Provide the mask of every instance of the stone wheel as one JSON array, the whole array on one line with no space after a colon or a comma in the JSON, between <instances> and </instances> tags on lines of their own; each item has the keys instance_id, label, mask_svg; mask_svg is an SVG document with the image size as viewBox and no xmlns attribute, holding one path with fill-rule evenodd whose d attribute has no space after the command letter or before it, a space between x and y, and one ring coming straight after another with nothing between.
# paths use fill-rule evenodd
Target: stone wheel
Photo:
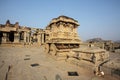
<instances>
[{"instance_id":1,"label":"stone wheel","mask_svg":"<svg viewBox=\"0 0 120 80\"><path fill-rule=\"evenodd\" d=\"M50 47L50 54L54 56L57 54L55 53L57 53L55 44L51 44Z\"/></svg>"},{"instance_id":2,"label":"stone wheel","mask_svg":"<svg viewBox=\"0 0 120 80\"><path fill-rule=\"evenodd\" d=\"M48 53L49 53L49 44L45 44L45 52Z\"/></svg>"}]
</instances>

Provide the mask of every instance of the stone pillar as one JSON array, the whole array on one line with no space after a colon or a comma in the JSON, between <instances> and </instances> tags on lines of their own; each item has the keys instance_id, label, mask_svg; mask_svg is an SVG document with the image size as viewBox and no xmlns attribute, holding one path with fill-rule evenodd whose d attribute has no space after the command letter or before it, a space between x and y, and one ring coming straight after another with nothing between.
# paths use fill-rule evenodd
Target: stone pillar
<instances>
[{"instance_id":1,"label":"stone pillar","mask_svg":"<svg viewBox=\"0 0 120 80\"><path fill-rule=\"evenodd\" d=\"M41 35L39 33L37 37L38 43L39 44L41 45Z\"/></svg>"},{"instance_id":2,"label":"stone pillar","mask_svg":"<svg viewBox=\"0 0 120 80\"><path fill-rule=\"evenodd\" d=\"M29 41L31 44L31 33L29 33Z\"/></svg>"},{"instance_id":3,"label":"stone pillar","mask_svg":"<svg viewBox=\"0 0 120 80\"><path fill-rule=\"evenodd\" d=\"M14 33L14 41L15 43L19 43L20 36L19 33Z\"/></svg>"},{"instance_id":4,"label":"stone pillar","mask_svg":"<svg viewBox=\"0 0 120 80\"><path fill-rule=\"evenodd\" d=\"M100 43L102 44L102 49L104 49L104 43Z\"/></svg>"},{"instance_id":5,"label":"stone pillar","mask_svg":"<svg viewBox=\"0 0 120 80\"><path fill-rule=\"evenodd\" d=\"M29 42L29 34L30 33L26 32L26 42Z\"/></svg>"},{"instance_id":6,"label":"stone pillar","mask_svg":"<svg viewBox=\"0 0 120 80\"><path fill-rule=\"evenodd\" d=\"M24 32L24 41L26 44L26 32Z\"/></svg>"},{"instance_id":7,"label":"stone pillar","mask_svg":"<svg viewBox=\"0 0 120 80\"><path fill-rule=\"evenodd\" d=\"M99 61L99 53L95 53L95 69L96 75L98 75L100 71L100 65L101 61Z\"/></svg>"},{"instance_id":8,"label":"stone pillar","mask_svg":"<svg viewBox=\"0 0 120 80\"><path fill-rule=\"evenodd\" d=\"M2 42L2 43L6 43L7 41L7 33L3 33Z\"/></svg>"},{"instance_id":9,"label":"stone pillar","mask_svg":"<svg viewBox=\"0 0 120 80\"><path fill-rule=\"evenodd\" d=\"M110 51L113 51L113 44L111 42L110 47Z\"/></svg>"},{"instance_id":10,"label":"stone pillar","mask_svg":"<svg viewBox=\"0 0 120 80\"><path fill-rule=\"evenodd\" d=\"M27 37L27 41L29 44L30 40L30 33L28 31L26 37Z\"/></svg>"},{"instance_id":11,"label":"stone pillar","mask_svg":"<svg viewBox=\"0 0 120 80\"><path fill-rule=\"evenodd\" d=\"M28 31L27 35L28 34L27 38L28 36L28 41L30 44L30 33Z\"/></svg>"},{"instance_id":12,"label":"stone pillar","mask_svg":"<svg viewBox=\"0 0 120 80\"><path fill-rule=\"evenodd\" d=\"M43 44L45 42L44 39L44 34L42 32L41 37L41 43Z\"/></svg>"}]
</instances>

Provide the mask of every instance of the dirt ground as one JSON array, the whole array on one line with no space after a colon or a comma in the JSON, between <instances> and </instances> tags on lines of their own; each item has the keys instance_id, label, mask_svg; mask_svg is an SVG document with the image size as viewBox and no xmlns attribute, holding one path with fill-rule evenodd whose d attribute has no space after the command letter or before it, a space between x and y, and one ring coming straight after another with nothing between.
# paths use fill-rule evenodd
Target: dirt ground
<instances>
[{"instance_id":1,"label":"dirt ground","mask_svg":"<svg viewBox=\"0 0 120 80\"><path fill-rule=\"evenodd\" d=\"M64 61L57 61L45 54L44 49L41 45L41 47L28 47L30 48L24 47L0 47L0 80L120 80L117 78L113 77L109 75L105 75L104 78L102 77L95 76L91 70L83 68L84 67L79 67ZM77 76L69 76L71 75L67 73L69 72L77 72L76 75ZM70 73L72 74L74 73Z\"/></svg>"}]
</instances>

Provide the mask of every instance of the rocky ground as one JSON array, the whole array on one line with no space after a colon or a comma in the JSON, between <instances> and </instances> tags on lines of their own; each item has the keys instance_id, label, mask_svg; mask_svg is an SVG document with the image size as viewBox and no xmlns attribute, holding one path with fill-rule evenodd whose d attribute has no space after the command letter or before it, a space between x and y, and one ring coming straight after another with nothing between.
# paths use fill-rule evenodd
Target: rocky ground
<instances>
[{"instance_id":1,"label":"rocky ground","mask_svg":"<svg viewBox=\"0 0 120 80\"><path fill-rule=\"evenodd\" d=\"M105 78L101 77L95 76L92 71L83 67L79 67L77 66L64 61L57 61L49 56L50 55L46 55L44 51L44 49L41 45L41 47L0 47L0 80L119 80L119 78L117 78L108 74L103 77ZM76 74L73 76L71 76L71 74ZM89 65L84 65L87 66ZM71 72L73 73L70 73ZM77 73L74 73L75 72Z\"/></svg>"}]
</instances>

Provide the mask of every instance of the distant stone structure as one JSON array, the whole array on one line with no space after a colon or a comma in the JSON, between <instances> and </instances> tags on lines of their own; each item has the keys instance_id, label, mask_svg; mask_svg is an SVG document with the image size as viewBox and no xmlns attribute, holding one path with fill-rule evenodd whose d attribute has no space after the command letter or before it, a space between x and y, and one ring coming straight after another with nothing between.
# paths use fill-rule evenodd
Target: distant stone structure
<instances>
[{"instance_id":1,"label":"distant stone structure","mask_svg":"<svg viewBox=\"0 0 120 80\"><path fill-rule=\"evenodd\" d=\"M37 28L32 28L28 27L20 26L18 22L14 23L16 24L11 24L9 20L8 21L7 19L6 24L0 24L0 44L4 45L5 44L9 45L14 44L22 44L26 45L33 44L41 45L45 43L45 30Z\"/></svg>"},{"instance_id":2,"label":"distant stone structure","mask_svg":"<svg viewBox=\"0 0 120 80\"><path fill-rule=\"evenodd\" d=\"M34 31L31 37L32 37L32 42L34 43L38 43L36 44L41 45L45 43L45 39L44 41L45 35L45 30L36 28L31 28L31 31Z\"/></svg>"},{"instance_id":3,"label":"distant stone structure","mask_svg":"<svg viewBox=\"0 0 120 80\"><path fill-rule=\"evenodd\" d=\"M8 43L6 44L15 43L13 44L18 43L27 43L31 42L31 37L30 39L31 35L31 29L27 27L25 27L19 26L19 24L17 21L15 24L11 24L9 20L8 21L7 19L6 24L0 24L0 44L4 44Z\"/></svg>"},{"instance_id":4,"label":"distant stone structure","mask_svg":"<svg viewBox=\"0 0 120 80\"><path fill-rule=\"evenodd\" d=\"M120 43L114 42L111 40L103 40L100 38L96 38L88 40L87 39L87 43L90 44L95 45L93 46L100 47L102 49L106 49L108 51L115 51L116 49L120 49Z\"/></svg>"}]
</instances>

